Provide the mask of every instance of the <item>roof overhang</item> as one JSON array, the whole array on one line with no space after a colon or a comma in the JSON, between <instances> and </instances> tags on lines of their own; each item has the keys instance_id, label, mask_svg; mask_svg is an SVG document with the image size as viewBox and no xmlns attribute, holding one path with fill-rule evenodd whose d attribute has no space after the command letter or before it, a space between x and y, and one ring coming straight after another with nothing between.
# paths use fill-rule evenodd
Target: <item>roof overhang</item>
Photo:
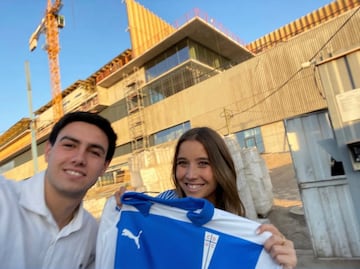
<instances>
[{"instance_id":1,"label":"roof overhang","mask_svg":"<svg viewBox=\"0 0 360 269\"><path fill-rule=\"evenodd\" d=\"M21 137L26 133L30 131L30 124L31 120L28 118L22 118L22 119L9 128L6 132L0 135L0 149L4 148L12 142L15 141Z\"/></svg>"},{"instance_id":2,"label":"roof overhang","mask_svg":"<svg viewBox=\"0 0 360 269\"><path fill-rule=\"evenodd\" d=\"M75 90L81 86L86 86L91 85L91 81L88 79L86 80L78 80L74 83L62 91L62 98L66 97L68 95ZM35 115L39 115L43 113L45 111L53 106L53 100L50 100L48 103L42 106L34 112Z\"/></svg>"},{"instance_id":3,"label":"roof overhang","mask_svg":"<svg viewBox=\"0 0 360 269\"><path fill-rule=\"evenodd\" d=\"M180 27L173 33L146 51L141 55L133 59L127 64L115 71L98 83L98 85L107 88L111 86L133 71L136 68L142 67L146 63L177 43L186 38L189 38L229 59L232 63L237 64L246 60L254 56L253 53L233 39L199 17L195 17Z\"/></svg>"}]
</instances>

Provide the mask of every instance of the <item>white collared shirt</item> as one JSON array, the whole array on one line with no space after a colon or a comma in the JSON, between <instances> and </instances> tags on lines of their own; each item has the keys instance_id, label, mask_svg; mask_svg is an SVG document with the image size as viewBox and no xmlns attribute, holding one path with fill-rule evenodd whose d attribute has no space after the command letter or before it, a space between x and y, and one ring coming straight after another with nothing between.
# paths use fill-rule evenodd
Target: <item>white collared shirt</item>
<instances>
[{"instance_id":1,"label":"white collared shirt","mask_svg":"<svg viewBox=\"0 0 360 269\"><path fill-rule=\"evenodd\" d=\"M7 180L0 176L0 268L15 269L75 269L94 268L96 242L98 223L81 205L80 208L70 223L60 230L45 203L44 196L44 171L27 180L18 182Z\"/></svg>"}]
</instances>

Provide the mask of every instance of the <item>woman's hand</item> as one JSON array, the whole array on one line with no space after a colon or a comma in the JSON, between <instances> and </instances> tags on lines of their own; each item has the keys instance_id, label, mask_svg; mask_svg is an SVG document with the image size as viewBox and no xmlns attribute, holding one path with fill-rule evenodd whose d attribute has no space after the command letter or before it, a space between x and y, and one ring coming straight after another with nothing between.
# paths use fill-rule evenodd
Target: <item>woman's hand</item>
<instances>
[{"instance_id":1,"label":"woman's hand","mask_svg":"<svg viewBox=\"0 0 360 269\"><path fill-rule=\"evenodd\" d=\"M114 192L116 193L114 194L117 206L120 210L121 206L122 208L121 197L124 193L126 191L126 187L125 186L121 186L118 191Z\"/></svg>"},{"instance_id":2,"label":"woman's hand","mask_svg":"<svg viewBox=\"0 0 360 269\"><path fill-rule=\"evenodd\" d=\"M259 234L265 231L271 232L272 236L268 238L265 242L264 247L269 253L276 262L283 266L284 269L294 269L297 263L297 258L296 253L293 242L291 240L287 240L283 234L272 224L261 224L257 230L258 235Z\"/></svg>"}]
</instances>

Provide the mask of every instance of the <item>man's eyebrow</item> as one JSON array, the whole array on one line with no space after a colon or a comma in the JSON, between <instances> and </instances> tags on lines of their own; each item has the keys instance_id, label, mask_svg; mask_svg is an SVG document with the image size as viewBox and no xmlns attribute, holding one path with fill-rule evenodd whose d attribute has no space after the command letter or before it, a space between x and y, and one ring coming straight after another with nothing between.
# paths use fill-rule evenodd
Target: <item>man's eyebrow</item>
<instances>
[{"instance_id":1,"label":"man's eyebrow","mask_svg":"<svg viewBox=\"0 0 360 269\"><path fill-rule=\"evenodd\" d=\"M60 138L60 141L66 140L70 140L76 143L80 143L81 142L77 139L69 136L64 136Z\"/></svg>"},{"instance_id":2,"label":"man's eyebrow","mask_svg":"<svg viewBox=\"0 0 360 269\"><path fill-rule=\"evenodd\" d=\"M78 144L80 144L80 140L77 139L69 136L64 136L59 140L61 141L66 140L70 140ZM94 143L89 145L91 148L95 148L100 149L103 153L107 153L106 152L105 148L102 145Z\"/></svg>"}]
</instances>

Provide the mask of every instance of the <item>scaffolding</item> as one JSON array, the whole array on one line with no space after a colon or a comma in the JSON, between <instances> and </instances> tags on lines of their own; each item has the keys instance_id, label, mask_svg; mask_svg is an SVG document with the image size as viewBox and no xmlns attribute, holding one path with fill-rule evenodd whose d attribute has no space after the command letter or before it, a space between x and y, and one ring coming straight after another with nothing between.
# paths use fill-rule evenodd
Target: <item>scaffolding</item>
<instances>
[{"instance_id":1,"label":"scaffolding","mask_svg":"<svg viewBox=\"0 0 360 269\"><path fill-rule=\"evenodd\" d=\"M128 121L131 143L132 152L135 153L145 150L149 147L149 138L146 131L146 126L144 116L144 95L142 89L143 80L139 78L139 73L137 68L135 68L134 73L130 76L126 78L126 87L125 96L127 108L128 116Z\"/></svg>"}]
</instances>

